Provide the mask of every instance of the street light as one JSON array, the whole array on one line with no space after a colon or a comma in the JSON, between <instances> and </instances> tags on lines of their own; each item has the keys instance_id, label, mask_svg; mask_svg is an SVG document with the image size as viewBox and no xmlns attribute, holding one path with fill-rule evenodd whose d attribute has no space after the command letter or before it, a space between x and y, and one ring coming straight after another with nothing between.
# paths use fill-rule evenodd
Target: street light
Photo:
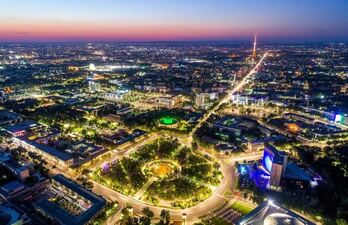
<instances>
[{"instance_id":1,"label":"street light","mask_svg":"<svg viewBox=\"0 0 348 225\"><path fill-rule=\"evenodd\" d=\"M186 213L183 213L182 216L183 221L183 225L186 225L186 221L187 215Z\"/></svg>"}]
</instances>

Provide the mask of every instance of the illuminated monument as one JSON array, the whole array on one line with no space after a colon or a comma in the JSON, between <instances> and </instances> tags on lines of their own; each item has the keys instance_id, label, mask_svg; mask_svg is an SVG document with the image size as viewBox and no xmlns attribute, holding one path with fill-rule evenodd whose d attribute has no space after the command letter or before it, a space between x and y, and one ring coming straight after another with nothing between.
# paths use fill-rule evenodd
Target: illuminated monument
<instances>
[{"instance_id":1,"label":"illuminated monument","mask_svg":"<svg viewBox=\"0 0 348 225\"><path fill-rule=\"evenodd\" d=\"M257 38L256 33L254 37L253 50L252 55L252 59L255 63L257 54L256 52Z\"/></svg>"},{"instance_id":2,"label":"illuminated monument","mask_svg":"<svg viewBox=\"0 0 348 225\"><path fill-rule=\"evenodd\" d=\"M269 184L270 187L279 187L280 185L281 179L284 177L287 165L288 157L286 153L281 151L278 151L275 147L271 146L273 145L265 144L265 147L263 156L262 160L262 164L265 170L269 173L270 177Z\"/></svg>"}]
</instances>

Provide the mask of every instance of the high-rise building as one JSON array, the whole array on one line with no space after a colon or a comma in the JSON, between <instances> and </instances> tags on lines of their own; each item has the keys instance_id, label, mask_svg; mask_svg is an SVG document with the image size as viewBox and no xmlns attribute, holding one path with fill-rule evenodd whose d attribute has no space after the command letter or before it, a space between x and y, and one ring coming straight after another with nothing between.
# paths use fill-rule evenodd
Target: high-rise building
<instances>
[{"instance_id":1,"label":"high-rise building","mask_svg":"<svg viewBox=\"0 0 348 225\"><path fill-rule=\"evenodd\" d=\"M98 75L94 75L90 77L87 77L88 84L89 90L90 93L101 92L101 84L97 81L96 76Z\"/></svg>"},{"instance_id":2,"label":"high-rise building","mask_svg":"<svg viewBox=\"0 0 348 225\"><path fill-rule=\"evenodd\" d=\"M203 93L199 93L201 94L196 94L195 99L195 105L198 107L204 107L205 103L205 94Z\"/></svg>"},{"instance_id":3,"label":"high-rise building","mask_svg":"<svg viewBox=\"0 0 348 225\"><path fill-rule=\"evenodd\" d=\"M270 175L269 185L272 187L279 187L280 185L281 180L283 177L285 173L287 165L287 161L288 157L286 153L281 151L278 151L275 147L271 146L273 145L265 144L265 146L263 158L262 163L263 161L263 166L265 169Z\"/></svg>"},{"instance_id":4,"label":"high-rise building","mask_svg":"<svg viewBox=\"0 0 348 225\"><path fill-rule=\"evenodd\" d=\"M100 83L99 83L95 81L88 81L89 87L89 92L93 93L98 92L102 91L101 90L101 86Z\"/></svg>"}]
</instances>

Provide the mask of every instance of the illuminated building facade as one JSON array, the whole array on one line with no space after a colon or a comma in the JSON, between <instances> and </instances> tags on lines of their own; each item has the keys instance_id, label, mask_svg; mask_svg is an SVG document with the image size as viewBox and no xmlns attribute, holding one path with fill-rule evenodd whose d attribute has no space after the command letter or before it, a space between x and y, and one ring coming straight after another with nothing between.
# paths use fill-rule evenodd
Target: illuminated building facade
<instances>
[{"instance_id":1,"label":"illuminated building facade","mask_svg":"<svg viewBox=\"0 0 348 225\"><path fill-rule=\"evenodd\" d=\"M202 94L196 94L195 99L195 105L198 107L204 107L205 103L205 95L204 93Z\"/></svg>"},{"instance_id":2,"label":"illuminated building facade","mask_svg":"<svg viewBox=\"0 0 348 225\"><path fill-rule=\"evenodd\" d=\"M264 168L270 175L269 185L272 187L279 187L280 185L281 180L285 173L287 165L287 159L288 157L285 152L279 151L274 147L272 145L266 144L265 143L264 155L263 153L262 163Z\"/></svg>"}]
</instances>

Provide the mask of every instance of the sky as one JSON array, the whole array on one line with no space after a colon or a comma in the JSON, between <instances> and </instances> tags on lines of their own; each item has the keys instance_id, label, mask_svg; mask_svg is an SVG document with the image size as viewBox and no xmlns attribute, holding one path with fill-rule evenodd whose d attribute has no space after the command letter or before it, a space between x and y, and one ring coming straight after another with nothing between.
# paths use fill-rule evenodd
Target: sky
<instances>
[{"instance_id":1,"label":"sky","mask_svg":"<svg viewBox=\"0 0 348 225\"><path fill-rule=\"evenodd\" d=\"M0 0L0 42L45 42L96 41L204 41L215 40L220 41L252 39L255 32L261 40L267 41L348 41L348 0Z\"/></svg>"}]
</instances>

